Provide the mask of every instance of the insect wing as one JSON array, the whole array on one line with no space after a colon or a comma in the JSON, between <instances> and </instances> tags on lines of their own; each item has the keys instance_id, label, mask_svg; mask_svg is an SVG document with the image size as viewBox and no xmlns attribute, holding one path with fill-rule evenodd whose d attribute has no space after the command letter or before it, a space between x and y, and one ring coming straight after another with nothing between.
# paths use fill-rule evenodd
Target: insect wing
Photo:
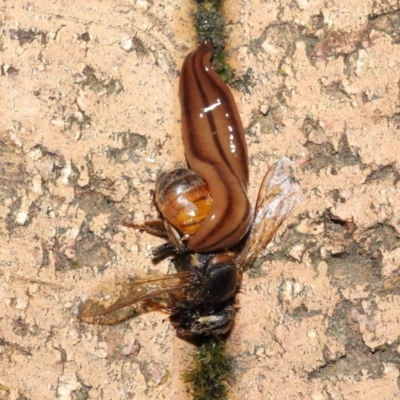
<instances>
[{"instance_id":1,"label":"insect wing","mask_svg":"<svg viewBox=\"0 0 400 400\"><path fill-rule=\"evenodd\" d=\"M300 189L300 185L295 173L294 162L285 157L279 159L270 169L265 176L261 185L258 196L252 227L244 248L236 260L238 267L241 271L252 262L272 238L281 224L299 204L301 200Z\"/></svg>"},{"instance_id":2,"label":"insect wing","mask_svg":"<svg viewBox=\"0 0 400 400\"><path fill-rule=\"evenodd\" d=\"M163 295L185 289L191 286L192 282L192 275L188 272L184 271L179 273L145 278L146 279L130 279L118 280L111 284L99 286L89 297L83 296L75 306L74 312L80 320L87 323L103 325L113 325L122 322L138 313L135 307L129 307L138 303L149 301ZM169 311L165 308L159 307L159 311Z\"/></svg>"}]
</instances>

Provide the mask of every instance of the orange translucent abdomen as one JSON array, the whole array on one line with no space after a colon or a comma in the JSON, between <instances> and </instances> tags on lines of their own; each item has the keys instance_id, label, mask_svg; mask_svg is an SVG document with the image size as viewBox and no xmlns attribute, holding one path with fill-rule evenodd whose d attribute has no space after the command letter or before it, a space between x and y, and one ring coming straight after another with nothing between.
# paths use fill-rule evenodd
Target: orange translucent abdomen
<instances>
[{"instance_id":1,"label":"orange translucent abdomen","mask_svg":"<svg viewBox=\"0 0 400 400\"><path fill-rule=\"evenodd\" d=\"M187 237L194 234L197 230L210 211L213 201L210 195L207 184L198 175L192 171L187 169L177 169L160 175L156 183L156 201L159 209L165 219L180 232Z\"/></svg>"}]
</instances>

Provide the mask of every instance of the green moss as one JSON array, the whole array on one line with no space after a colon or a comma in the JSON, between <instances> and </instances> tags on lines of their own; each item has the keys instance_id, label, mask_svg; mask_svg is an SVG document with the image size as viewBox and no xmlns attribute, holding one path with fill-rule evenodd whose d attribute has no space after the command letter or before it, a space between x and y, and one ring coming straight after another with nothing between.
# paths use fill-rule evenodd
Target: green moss
<instances>
[{"instance_id":1,"label":"green moss","mask_svg":"<svg viewBox=\"0 0 400 400\"><path fill-rule=\"evenodd\" d=\"M216 72L220 75L225 82L231 82L233 75L232 70L226 59L225 44L226 46L226 36L224 32L225 21L221 8L223 1L221 0L210 0L208 1L196 1L197 5L197 10L194 15L194 24L196 29L198 42L205 40L210 41L213 47L214 53L212 62L212 66Z\"/></svg>"},{"instance_id":2,"label":"green moss","mask_svg":"<svg viewBox=\"0 0 400 400\"><path fill-rule=\"evenodd\" d=\"M76 270L80 268L81 266L79 262L80 261L75 260L77 261L73 261L70 263L70 267L72 270Z\"/></svg>"},{"instance_id":3,"label":"green moss","mask_svg":"<svg viewBox=\"0 0 400 400\"><path fill-rule=\"evenodd\" d=\"M224 81L228 83L232 80L233 76L233 72L226 59L226 55L224 50L222 49L220 50L216 50L214 54L214 67Z\"/></svg>"},{"instance_id":4,"label":"green moss","mask_svg":"<svg viewBox=\"0 0 400 400\"><path fill-rule=\"evenodd\" d=\"M194 400L223 400L227 399L228 391L227 381L229 380L231 372L231 366L228 358L225 353L225 342L216 338L211 338L201 345L194 354L194 365L192 370L186 372L183 377L185 382L191 382L191 390Z\"/></svg>"}]
</instances>

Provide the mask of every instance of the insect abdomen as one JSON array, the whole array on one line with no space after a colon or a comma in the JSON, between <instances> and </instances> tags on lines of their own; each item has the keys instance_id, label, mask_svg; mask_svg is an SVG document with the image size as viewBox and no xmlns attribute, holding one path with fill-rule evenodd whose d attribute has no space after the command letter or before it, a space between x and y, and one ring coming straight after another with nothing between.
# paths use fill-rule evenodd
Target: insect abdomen
<instances>
[{"instance_id":1,"label":"insect abdomen","mask_svg":"<svg viewBox=\"0 0 400 400\"><path fill-rule=\"evenodd\" d=\"M210 195L207 184L194 172L188 169L180 168L161 174L157 180L156 185L156 202L159 209L162 214L167 221L185 236L193 235L197 230L210 211L213 201Z\"/></svg>"}]
</instances>

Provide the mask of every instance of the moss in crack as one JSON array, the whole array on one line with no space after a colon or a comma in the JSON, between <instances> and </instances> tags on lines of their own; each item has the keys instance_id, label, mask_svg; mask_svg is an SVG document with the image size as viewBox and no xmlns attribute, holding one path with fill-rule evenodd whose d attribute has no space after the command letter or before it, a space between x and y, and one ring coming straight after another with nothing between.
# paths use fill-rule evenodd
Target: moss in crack
<instances>
[{"instance_id":1,"label":"moss in crack","mask_svg":"<svg viewBox=\"0 0 400 400\"><path fill-rule=\"evenodd\" d=\"M228 389L227 382L229 381L232 369L230 361L225 352L225 342L217 338L210 338L201 345L193 355L194 359L194 364L193 368L185 373L183 377L185 382L190 382L193 400L224 400L228 398Z\"/></svg>"},{"instance_id":2,"label":"moss in crack","mask_svg":"<svg viewBox=\"0 0 400 400\"><path fill-rule=\"evenodd\" d=\"M194 15L194 24L196 29L198 41L207 40L211 42L213 47L213 53L212 66L216 72L220 75L225 82L230 82L233 76L233 72L226 59L225 44L226 46L226 36L224 32L225 21L221 9L223 1L221 0L197 0L197 9Z\"/></svg>"},{"instance_id":3,"label":"moss in crack","mask_svg":"<svg viewBox=\"0 0 400 400\"><path fill-rule=\"evenodd\" d=\"M213 61L213 67L220 75L223 80L228 83L232 80L233 74L232 68L229 65L226 59L226 55L224 50L222 49L218 49L214 52Z\"/></svg>"},{"instance_id":4,"label":"moss in crack","mask_svg":"<svg viewBox=\"0 0 400 400\"><path fill-rule=\"evenodd\" d=\"M223 32L224 26L225 24L223 14L221 10L222 0L206 0L204 1L196 1L197 5L197 10L194 16L194 21L199 41L204 40L208 40L212 41L214 48L225 48L225 36Z\"/></svg>"}]
</instances>

